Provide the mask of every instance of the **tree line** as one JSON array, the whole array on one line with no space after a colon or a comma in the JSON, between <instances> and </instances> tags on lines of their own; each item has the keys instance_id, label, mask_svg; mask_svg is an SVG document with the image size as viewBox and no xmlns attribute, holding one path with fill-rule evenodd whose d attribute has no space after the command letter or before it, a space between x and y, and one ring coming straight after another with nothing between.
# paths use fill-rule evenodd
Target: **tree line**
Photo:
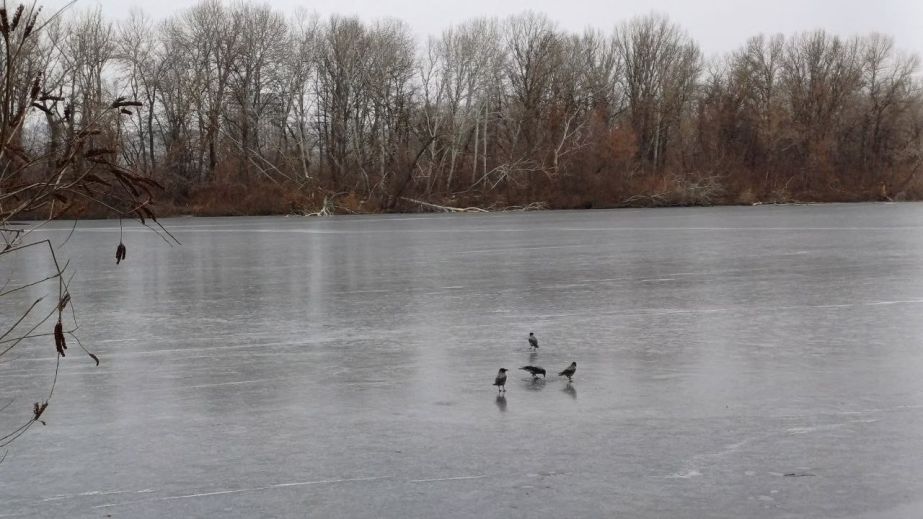
<instances>
[{"instance_id":1,"label":"tree line","mask_svg":"<svg viewBox=\"0 0 923 519\"><path fill-rule=\"evenodd\" d=\"M280 212L412 210L418 202L455 207L580 207L921 198L923 186L916 178L923 156L923 109L918 56L899 51L885 34L845 37L820 31L790 35L755 36L727 55L707 59L695 41L668 17L653 14L624 21L610 31L567 32L543 15L529 12L503 19L477 18L420 41L401 21L335 16L324 19L303 12L288 16L265 4L204 1L161 22L137 12L125 20L112 21L96 8L52 19L28 54L21 74L5 81L41 81L42 91L18 137L23 148L41 152L45 160L32 168L52 168L69 152L65 144L86 125L109 121L93 145L117 147L119 165L165 186L167 210L238 214ZM112 98L138 101L112 114Z\"/></svg>"}]
</instances>

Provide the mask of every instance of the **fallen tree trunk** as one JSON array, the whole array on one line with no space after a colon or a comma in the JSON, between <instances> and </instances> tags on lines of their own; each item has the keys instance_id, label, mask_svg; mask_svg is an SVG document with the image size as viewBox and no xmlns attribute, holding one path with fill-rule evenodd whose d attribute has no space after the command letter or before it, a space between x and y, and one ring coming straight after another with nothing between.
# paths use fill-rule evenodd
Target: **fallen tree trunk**
<instances>
[{"instance_id":1,"label":"fallen tree trunk","mask_svg":"<svg viewBox=\"0 0 923 519\"><path fill-rule=\"evenodd\" d=\"M442 212L459 213L467 212L474 213L487 213L491 211L476 207L460 208L456 207L440 205L406 197L400 197L400 199L424 207Z\"/></svg>"}]
</instances>

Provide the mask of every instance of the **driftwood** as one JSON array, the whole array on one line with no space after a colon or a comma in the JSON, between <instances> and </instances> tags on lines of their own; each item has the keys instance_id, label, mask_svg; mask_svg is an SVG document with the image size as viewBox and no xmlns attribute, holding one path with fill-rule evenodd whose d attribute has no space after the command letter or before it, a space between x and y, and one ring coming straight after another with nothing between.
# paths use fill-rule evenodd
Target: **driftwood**
<instances>
[{"instance_id":1,"label":"driftwood","mask_svg":"<svg viewBox=\"0 0 923 519\"><path fill-rule=\"evenodd\" d=\"M549 207L546 202L540 201L521 206L491 207L487 208L473 207L457 207L437 204L407 197L399 197L399 199L435 211L451 213L482 213L516 211L532 211L545 210ZM331 216L336 214L336 206L332 197L325 196L321 209L315 212L307 213L299 213L303 216ZM353 213L355 212L347 210L347 212Z\"/></svg>"},{"instance_id":2,"label":"driftwood","mask_svg":"<svg viewBox=\"0 0 923 519\"><path fill-rule=\"evenodd\" d=\"M494 209L492 207L491 211L536 211L549 209L547 203L543 201L538 201L522 206L510 206Z\"/></svg>"},{"instance_id":3,"label":"driftwood","mask_svg":"<svg viewBox=\"0 0 923 519\"><path fill-rule=\"evenodd\" d=\"M476 207L472 207L462 208L440 205L406 197L401 197L399 199L431 209L443 212L458 213L488 213L488 210Z\"/></svg>"},{"instance_id":4,"label":"driftwood","mask_svg":"<svg viewBox=\"0 0 923 519\"><path fill-rule=\"evenodd\" d=\"M658 193L650 195L644 195L640 194L634 195L622 201L618 206L625 207L654 207L666 205L666 193Z\"/></svg>"},{"instance_id":5,"label":"driftwood","mask_svg":"<svg viewBox=\"0 0 923 519\"><path fill-rule=\"evenodd\" d=\"M499 207L491 206L487 208L473 207L469 207L463 208L436 204L406 197L401 197L402 200L416 204L428 208L443 212L460 213L484 213L495 212L518 211L529 211L544 210L548 208L547 203L543 201L533 202L529 204L521 206L511 206Z\"/></svg>"},{"instance_id":6,"label":"driftwood","mask_svg":"<svg viewBox=\"0 0 923 519\"><path fill-rule=\"evenodd\" d=\"M312 213L307 213L303 216L331 216L335 214L335 206L332 198L325 195L321 209L316 212Z\"/></svg>"}]
</instances>

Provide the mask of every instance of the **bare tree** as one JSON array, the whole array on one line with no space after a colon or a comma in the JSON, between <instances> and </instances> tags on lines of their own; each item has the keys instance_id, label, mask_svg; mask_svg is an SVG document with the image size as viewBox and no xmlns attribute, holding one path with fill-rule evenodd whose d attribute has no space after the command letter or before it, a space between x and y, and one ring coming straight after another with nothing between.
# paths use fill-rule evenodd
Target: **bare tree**
<instances>
[{"instance_id":1,"label":"bare tree","mask_svg":"<svg viewBox=\"0 0 923 519\"><path fill-rule=\"evenodd\" d=\"M293 152L295 156L293 171L297 171L296 177L305 180L310 179L313 156L317 148L317 137L313 132L311 123L316 106L311 87L315 78L319 35L318 20L316 16L309 17L301 11L290 24L292 31L291 38L292 52L287 53L286 68L284 74L287 81L284 114L286 124L281 136L283 149L289 157ZM294 150L289 148L289 142L294 142Z\"/></svg>"},{"instance_id":2,"label":"bare tree","mask_svg":"<svg viewBox=\"0 0 923 519\"><path fill-rule=\"evenodd\" d=\"M152 20L141 11L132 11L130 18L120 25L116 42L117 54L130 98L144 100L144 109L135 110L134 120L137 136L135 143L136 149L131 161L149 173L155 171L158 167L155 126L157 102L164 76L164 62L161 58L163 53Z\"/></svg>"},{"instance_id":3,"label":"bare tree","mask_svg":"<svg viewBox=\"0 0 923 519\"><path fill-rule=\"evenodd\" d=\"M657 170L664 166L670 141L679 127L681 117L694 91L701 66L700 52L697 45L677 26L673 24L664 16L650 15L624 23L616 33L615 38L618 52L624 67L622 83L628 101L631 125L637 135L641 157Z\"/></svg>"}]
</instances>

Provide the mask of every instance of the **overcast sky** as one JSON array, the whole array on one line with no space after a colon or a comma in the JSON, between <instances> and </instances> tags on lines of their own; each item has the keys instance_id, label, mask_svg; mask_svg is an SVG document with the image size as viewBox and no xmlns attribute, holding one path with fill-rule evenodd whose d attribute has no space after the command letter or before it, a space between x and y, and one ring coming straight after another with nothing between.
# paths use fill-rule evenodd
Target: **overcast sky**
<instances>
[{"instance_id":1,"label":"overcast sky","mask_svg":"<svg viewBox=\"0 0 923 519\"><path fill-rule=\"evenodd\" d=\"M299 6L322 14L356 14L367 20L383 17L394 17L406 21L418 35L438 34L444 27L478 16L504 16L530 9L547 14L563 28L576 31L592 26L608 30L622 20L654 10L668 15L687 30L701 45L707 55L735 49L750 36L760 33L793 32L823 28L841 35L878 32L893 35L899 48L923 54L923 0L576 0L271 0L265 3L287 13ZM156 18L163 18L195 4L196 0L78 0L77 9L100 5L111 18L125 17L131 8L138 6ZM65 4L64 0L39 0L47 9Z\"/></svg>"}]
</instances>

